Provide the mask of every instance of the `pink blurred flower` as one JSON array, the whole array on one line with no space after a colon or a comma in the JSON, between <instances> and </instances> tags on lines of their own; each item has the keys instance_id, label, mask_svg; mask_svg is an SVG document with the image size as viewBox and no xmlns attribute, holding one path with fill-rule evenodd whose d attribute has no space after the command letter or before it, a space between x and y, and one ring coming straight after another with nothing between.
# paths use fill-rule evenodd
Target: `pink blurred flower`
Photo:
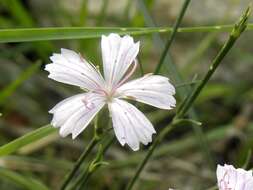
<instances>
[{"instance_id":1,"label":"pink blurred flower","mask_svg":"<svg viewBox=\"0 0 253 190\"><path fill-rule=\"evenodd\" d=\"M247 171L241 168L235 169L234 166L225 164L224 166L219 165L217 166L217 170L216 172L219 190L253 190L253 180L252 171Z\"/></svg>"}]
</instances>

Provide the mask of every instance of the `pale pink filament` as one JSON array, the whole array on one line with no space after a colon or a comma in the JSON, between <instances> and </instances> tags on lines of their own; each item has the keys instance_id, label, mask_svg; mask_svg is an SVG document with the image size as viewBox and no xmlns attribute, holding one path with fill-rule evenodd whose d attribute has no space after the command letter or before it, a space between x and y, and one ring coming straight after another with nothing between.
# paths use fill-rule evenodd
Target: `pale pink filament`
<instances>
[{"instance_id":1,"label":"pale pink filament","mask_svg":"<svg viewBox=\"0 0 253 190\"><path fill-rule=\"evenodd\" d=\"M137 60L135 59L133 63L134 64L132 69L131 70L118 84L114 86L112 90L112 95L114 93L117 88L118 88L128 80L132 75L135 71L137 67Z\"/></svg>"}]
</instances>

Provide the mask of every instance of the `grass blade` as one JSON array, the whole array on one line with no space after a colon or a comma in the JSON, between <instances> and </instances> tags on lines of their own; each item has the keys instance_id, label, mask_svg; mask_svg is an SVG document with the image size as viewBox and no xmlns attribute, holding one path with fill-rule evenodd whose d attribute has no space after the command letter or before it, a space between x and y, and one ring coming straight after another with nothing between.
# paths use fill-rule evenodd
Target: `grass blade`
<instances>
[{"instance_id":1,"label":"grass blade","mask_svg":"<svg viewBox=\"0 0 253 190\"><path fill-rule=\"evenodd\" d=\"M18 42L35 41L56 40L79 39L98 38L104 34L108 34L114 32L123 35L125 34L138 35L157 33L161 33L172 32L172 27L137 27L133 28L133 27L129 28L115 27L49 27L49 28L46 27L42 28L31 28L9 29L4 29L0 30L0 43ZM208 26L192 27L178 28L178 32L184 33L199 32L212 32L216 31L225 32L229 32L233 27L233 25L222 25L220 26ZM253 24L249 24L247 28L249 30L253 30Z\"/></svg>"},{"instance_id":2,"label":"grass blade","mask_svg":"<svg viewBox=\"0 0 253 190\"><path fill-rule=\"evenodd\" d=\"M174 40L179 26L182 20L187 9L190 2L190 0L185 0L181 9L178 16L176 21L173 27L172 33L171 34L168 39L164 49L161 56L158 64L154 72L154 74L158 74L160 70L162 65L163 65L164 61L169 50L173 41Z\"/></svg>"},{"instance_id":3,"label":"grass blade","mask_svg":"<svg viewBox=\"0 0 253 190\"><path fill-rule=\"evenodd\" d=\"M247 22L250 14L251 12L251 7L248 7L248 8L245 12L241 17L238 23L235 24L235 26L230 34L229 38L213 61L201 83L200 82L193 91L188 97L182 109L178 110L176 117L179 118L185 115L188 110L189 110L193 103L196 99L211 77L224 58L233 46L236 41L244 31L247 26Z\"/></svg>"},{"instance_id":4,"label":"grass blade","mask_svg":"<svg viewBox=\"0 0 253 190\"><path fill-rule=\"evenodd\" d=\"M39 181L33 178L27 177L24 176L17 173L4 168L0 167L0 174L1 178L4 178L14 183L19 186L28 190L35 190L33 189L40 190L49 190L46 186Z\"/></svg>"},{"instance_id":5,"label":"grass blade","mask_svg":"<svg viewBox=\"0 0 253 190\"><path fill-rule=\"evenodd\" d=\"M22 25L27 27L35 25L34 24L34 22L32 18L25 9L22 5L20 1L18 0L4 0L2 1L1 2L2 6L6 7L10 12L13 17L14 17L17 22L22 24Z\"/></svg>"},{"instance_id":6,"label":"grass blade","mask_svg":"<svg viewBox=\"0 0 253 190\"><path fill-rule=\"evenodd\" d=\"M79 20L79 26L85 26L87 17L88 10L87 3L88 5L88 0L82 0L80 9Z\"/></svg>"},{"instance_id":7,"label":"grass blade","mask_svg":"<svg viewBox=\"0 0 253 190\"><path fill-rule=\"evenodd\" d=\"M0 156L3 156L8 155L12 153L29 144L39 140L56 131L57 130L50 125L46 125L23 136L12 141L11 142L0 147Z\"/></svg>"},{"instance_id":8,"label":"grass blade","mask_svg":"<svg viewBox=\"0 0 253 190\"><path fill-rule=\"evenodd\" d=\"M17 77L17 79L10 84L0 92L0 105L4 103L7 98L12 95L13 92L24 82L35 73L38 71L42 63L38 62L37 63L30 66L22 73Z\"/></svg>"},{"instance_id":9,"label":"grass blade","mask_svg":"<svg viewBox=\"0 0 253 190\"><path fill-rule=\"evenodd\" d=\"M23 3L19 0L4 0L0 2L7 10L9 13L12 18L13 16L13 20L15 20L14 25L18 25L18 27L28 27L26 28L36 27L36 23L33 18L33 15L25 8ZM51 44L48 42L37 42L32 44L34 48L38 53L39 55L45 59L46 59L48 55L47 55L53 48L52 44Z\"/></svg>"}]
</instances>

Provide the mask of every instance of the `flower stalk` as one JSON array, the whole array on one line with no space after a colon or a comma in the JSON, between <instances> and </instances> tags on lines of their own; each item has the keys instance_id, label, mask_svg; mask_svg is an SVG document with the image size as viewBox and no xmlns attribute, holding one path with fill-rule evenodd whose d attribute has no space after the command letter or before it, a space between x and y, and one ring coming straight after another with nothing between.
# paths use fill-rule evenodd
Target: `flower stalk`
<instances>
[{"instance_id":1,"label":"flower stalk","mask_svg":"<svg viewBox=\"0 0 253 190\"><path fill-rule=\"evenodd\" d=\"M80 175L70 188L69 188L70 190L85 189L85 187L89 179L94 172L97 171L98 168L103 165L108 165L108 163L104 161L103 162L103 157L105 153L108 149L111 144L112 144L115 139L114 137L111 137L104 146L101 144L100 143L98 151L95 157L90 163L88 166Z\"/></svg>"},{"instance_id":2,"label":"flower stalk","mask_svg":"<svg viewBox=\"0 0 253 190\"><path fill-rule=\"evenodd\" d=\"M84 161L90 153L100 140L101 138L102 133L99 128L98 125L98 117L95 118L94 127L94 136L91 141L88 145L86 149L85 150L78 159L77 161L70 172L67 176L61 187L61 190L65 190L68 185L75 175Z\"/></svg>"},{"instance_id":3,"label":"flower stalk","mask_svg":"<svg viewBox=\"0 0 253 190\"><path fill-rule=\"evenodd\" d=\"M67 176L65 180L62 185L61 190L65 190L68 185L73 178L76 173L80 167L81 165L87 157L91 151L96 145L98 143L98 139L97 138L93 138L86 149L81 155L70 172Z\"/></svg>"}]
</instances>

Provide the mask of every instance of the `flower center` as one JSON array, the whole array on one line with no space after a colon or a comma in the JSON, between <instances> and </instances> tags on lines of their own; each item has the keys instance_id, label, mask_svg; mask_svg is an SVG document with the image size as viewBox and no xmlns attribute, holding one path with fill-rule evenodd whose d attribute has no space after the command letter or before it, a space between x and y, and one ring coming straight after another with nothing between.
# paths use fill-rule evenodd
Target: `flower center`
<instances>
[{"instance_id":1,"label":"flower center","mask_svg":"<svg viewBox=\"0 0 253 190\"><path fill-rule=\"evenodd\" d=\"M112 86L112 84L110 84L105 87L99 87L101 88L94 90L98 93L106 97L106 101L109 102L111 102L113 98L117 98L115 97L119 96L116 92L116 90L126 82L132 75L136 69L137 68L137 64L138 64L137 60L134 60L132 64L133 64L133 65L130 71L116 84Z\"/></svg>"},{"instance_id":2,"label":"flower center","mask_svg":"<svg viewBox=\"0 0 253 190\"><path fill-rule=\"evenodd\" d=\"M108 88L110 89L105 90L106 101L109 102L111 102L113 98L116 98L117 96L117 91L116 93L117 88L110 88L112 89Z\"/></svg>"}]
</instances>

